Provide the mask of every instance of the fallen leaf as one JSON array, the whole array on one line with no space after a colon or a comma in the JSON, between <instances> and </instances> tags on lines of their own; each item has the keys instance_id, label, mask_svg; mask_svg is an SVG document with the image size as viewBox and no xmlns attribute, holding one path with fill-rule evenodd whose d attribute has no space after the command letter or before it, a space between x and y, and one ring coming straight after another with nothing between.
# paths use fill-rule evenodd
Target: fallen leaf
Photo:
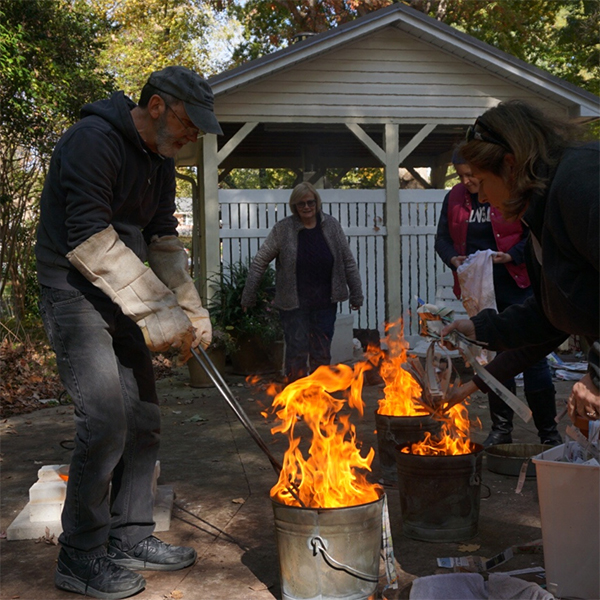
<instances>
[{"instance_id":1,"label":"fallen leaf","mask_svg":"<svg viewBox=\"0 0 600 600\"><path fill-rule=\"evenodd\" d=\"M232 499L232 503L239 504L243 504L245 503L245 499L243 498Z\"/></svg>"},{"instance_id":2,"label":"fallen leaf","mask_svg":"<svg viewBox=\"0 0 600 600\"><path fill-rule=\"evenodd\" d=\"M45 530L45 535L37 539L35 543L38 543L43 542L50 545L58 545L58 541L55 535L55 534L50 535L50 531L48 527L46 527Z\"/></svg>"},{"instance_id":3,"label":"fallen leaf","mask_svg":"<svg viewBox=\"0 0 600 600\"><path fill-rule=\"evenodd\" d=\"M209 420L205 418L204 418L197 414L196 414L186 420L188 422L201 422Z\"/></svg>"},{"instance_id":4,"label":"fallen leaf","mask_svg":"<svg viewBox=\"0 0 600 600\"><path fill-rule=\"evenodd\" d=\"M458 551L463 552L473 552L481 548L479 544L462 544L464 545L459 545L458 550Z\"/></svg>"},{"instance_id":5,"label":"fallen leaf","mask_svg":"<svg viewBox=\"0 0 600 600\"><path fill-rule=\"evenodd\" d=\"M184 596L183 592L179 590L173 590L170 595L170 598L174 600L181 600Z\"/></svg>"}]
</instances>

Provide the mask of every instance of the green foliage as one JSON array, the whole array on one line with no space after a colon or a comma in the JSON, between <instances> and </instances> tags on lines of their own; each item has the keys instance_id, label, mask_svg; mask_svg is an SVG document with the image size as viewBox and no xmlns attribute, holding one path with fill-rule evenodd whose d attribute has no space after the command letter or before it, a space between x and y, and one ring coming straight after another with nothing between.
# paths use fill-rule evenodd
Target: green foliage
<instances>
[{"instance_id":1,"label":"green foliage","mask_svg":"<svg viewBox=\"0 0 600 600\"><path fill-rule=\"evenodd\" d=\"M97 56L102 47L100 36L107 26L106 22L96 17L83 0L37 0L33 2L18 0L3 0L0 6L0 71L2 75L0 86L0 124L3 142L16 136L20 144L26 146L36 145L38 151L49 152L64 128L77 118L82 104L106 95L112 88L112 77L98 69Z\"/></svg>"},{"instance_id":2,"label":"green foliage","mask_svg":"<svg viewBox=\"0 0 600 600\"><path fill-rule=\"evenodd\" d=\"M335 187L342 189L385 189L385 177L383 168L354 168L346 172L341 178ZM334 178L336 174L332 174ZM331 171L335 171L333 168Z\"/></svg>"},{"instance_id":3,"label":"green foliage","mask_svg":"<svg viewBox=\"0 0 600 600\"><path fill-rule=\"evenodd\" d=\"M211 315L212 329L212 340L209 349L223 349L226 354L230 355L238 349L238 347L233 337L229 331L226 331L218 327Z\"/></svg>"},{"instance_id":4,"label":"green foliage","mask_svg":"<svg viewBox=\"0 0 600 600\"><path fill-rule=\"evenodd\" d=\"M37 284L35 280L33 250L38 218L38 201L51 150L66 127L76 120L81 106L85 103L107 95L112 89L112 77L98 68L97 56L102 47L100 37L107 26L106 22L96 17L84 0L2 0L0 7L0 152L0 261L1 268L0 296L11 305L7 313L18 319L25 319L25 313L34 309Z\"/></svg>"},{"instance_id":5,"label":"green foliage","mask_svg":"<svg viewBox=\"0 0 600 600\"><path fill-rule=\"evenodd\" d=\"M102 60L106 67L114 69L119 88L136 100L142 87L151 72L173 64L183 65L200 73L207 77L227 68L229 58L228 47L231 39L235 38L239 29L235 21L212 7L210 2L200 2L196 0L122 0L118 2L111 0L88 0L91 6L111 20L112 28L105 38L108 42L102 56Z\"/></svg>"},{"instance_id":6,"label":"green foliage","mask_svg":"<svg viewBox=\"0 0 600 600\"><path fill-rule=\"evenodd\" d=\"M600 2L596 0L508 0L497 1L477 0L449 0L446 4L447 8L442 17L443 21L501 50L597 94L600 92L600 40L598 32L600 21ZM431 9L428 14L434 16Z\"/></svg>"},{"instance_id":7,"label":"green foliage","mask_svg":"<svg viewBox=\"0 0 600 600\"><path fill-rule=\"evenodd\" d=\"M292 0L277 0L273 1L257 0L246 0L242 3L235 0L222 0L217 4L226 6L231 14L240 22L243 28L243 40L236 49L233 55L234 62L238 64L257 58L293 43L296 35L304 33L322 33L334 27L392 3L392 0L326 0L297 2Z\"/></svg>"},{"instance_id":8,"label":"green foliage","mask_svg":"<svg viewBox=\"0 0 600 600\"><path fill-rule=\"evenodd\" d=\"M264 272L257 294L256 305L244 311L241 304L242 294L249 274L249 266L247 262L239 261L230 265L228 271L210 278L209 285L215 290L208 307L214 327L231 334L236 343L240 338L258 336L265 344L282 338L282 332L278 312L273 306L275 279L275 271L270 267Z\"/></svg>"},{"instance_id":9,"label":"green foliage","mask_svg":"<svg viewBox=\"0 0 600 600\"><path fill-rule=\"evenodd\" d=\"M224 187L235 189L289 189L293 188L297 177L295 173L286 169L267 169L233 169L223 180Z\"/></svg>"}]
</instances>

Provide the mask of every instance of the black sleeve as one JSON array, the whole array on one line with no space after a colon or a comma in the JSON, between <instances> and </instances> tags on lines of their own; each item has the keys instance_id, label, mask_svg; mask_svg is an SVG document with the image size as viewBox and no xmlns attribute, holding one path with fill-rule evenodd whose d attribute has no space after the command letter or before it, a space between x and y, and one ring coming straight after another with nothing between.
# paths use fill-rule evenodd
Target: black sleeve
<instances>
[{"instance_id":1,"label":"black sleeve","mask_svg":"<svg viewBox=\"0 0 600 600\"><path fill-rule=\"evenodd\" d=\"M554 327L547 318L537 303L536 298L532 296L526 300L524 304L510 306L500 313L498 313L492 309L486 309L471 318L474 325L477 340L487 342L490 350L499 351L509 350L526 346L542 344L562 337L566 337L566 333Z\"/></svg>"},{"instance_id":2,"label":"black sleeve","mask_svg":"<svg viewBox=\"0 0 600 600\"><path fill-rule=\"evenodd\" d=\"M555 350L568 336L564 335L554 338L543 344L532 346L525 346L517 349L501 352L484 368L500 382L509 380L534 365L540 360ZM490 391L487 385L475 374L473 381L481 391L488 393Z\"/></svg>"}]
</instances>

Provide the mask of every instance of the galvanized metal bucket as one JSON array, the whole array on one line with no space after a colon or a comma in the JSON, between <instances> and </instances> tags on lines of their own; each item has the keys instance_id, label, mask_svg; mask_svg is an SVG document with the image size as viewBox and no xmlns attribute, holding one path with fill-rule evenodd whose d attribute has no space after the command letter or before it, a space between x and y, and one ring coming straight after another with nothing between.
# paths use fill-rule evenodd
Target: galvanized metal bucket
<instances>
[{"instance_id":1,"label":"galvanized metal bucket","mask_svg":"<svg viewBox=\"0 0 600 600\"><path fill-rule=\"evenodd\" d=\"M374 596L377 587L382 535L382 510L384 499L383 493L379 500L361 505L342 508L326 509L304 508L284 505L272 499L275 521L282 594L283 600L366 600Z\"/></svg>"},{"instance_id":2,"label":"galvanized metal bucket","mask_svg":"<svg viewBox=\"0 0 600 600\"><path fill-rule=\"evenodd\" d=\"M396 451L396 447L423 441L426 432L433 434L438 433L442 425L428 415L420 416L392 416L380 414L375 411L375 417L378 445L378 457L382 475L385 484L393 484L397 482Z\"/></svg>"},{"instance_id":3,"label":"galvanized metal bucket","mask_svg":"<svg viewBox=\"0 0 600 600\"><path fill-rule=\"evenodd\" d=\"M398 449L396 455L403 533L413 539L435 542L462 541L468 540L477 534L480 502L482 459L482 445L472 444L473 450L471 454L444 456L422 455L403 453Z\"/></svg>"}]
</instances>

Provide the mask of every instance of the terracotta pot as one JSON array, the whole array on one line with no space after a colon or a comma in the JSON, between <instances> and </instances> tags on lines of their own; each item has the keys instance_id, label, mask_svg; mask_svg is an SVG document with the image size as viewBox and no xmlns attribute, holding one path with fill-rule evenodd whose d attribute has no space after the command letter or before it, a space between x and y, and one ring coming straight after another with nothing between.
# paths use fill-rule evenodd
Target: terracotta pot
<instances>
[{"instance_id":1,"label":"terracotta pot","mask_svg":"<svg viewBox=\"0 0 600 600\"><path fill-rule=\"evenodd\" d=\"M195 388L214 387L212 381L208 376L203 368L193 356L187 363L190 376L190 386ZM226 362L226 353L224 348L207 349L207 354L219 372L219 373L223 374Z\"/></svg>"},{"instance_id":2,"label":"terracotta pot","mask_svg":"<svg viewBox=\"0 0 600 600\"><path fill-rule=\"evenodd\" d=\"M281 361L277 366L274 361L275 360L273 348L274 343L267 347L261 338L257 337L246 337L237 340L238 350L231 354L232 369L235 374L242 375L246 375L272 373L281 370Z\"/></svg>"}]
</instances>

